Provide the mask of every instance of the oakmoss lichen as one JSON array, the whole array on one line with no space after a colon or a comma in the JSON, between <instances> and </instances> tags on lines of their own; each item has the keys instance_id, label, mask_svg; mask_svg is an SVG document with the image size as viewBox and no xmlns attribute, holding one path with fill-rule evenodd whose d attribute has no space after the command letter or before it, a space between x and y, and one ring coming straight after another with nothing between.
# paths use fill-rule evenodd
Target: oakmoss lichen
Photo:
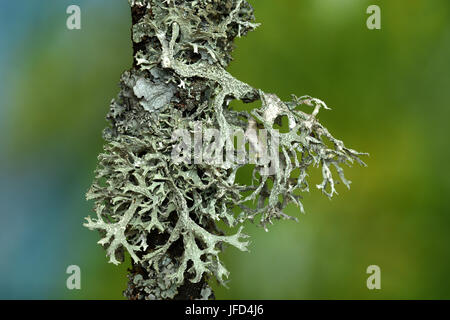
<instances>
[{"instance_id":1,"label":"oakmoss lichen","mask_svg":"<svg viewBox=\"0 0 450 320\"><path fill-rule=\"evenodd\" d=\"M98 243L105 247L110 262L116 264L123 262L125 250L131 256L133 265L130 271L129 284L124 296L130 299L211 299L213 294L207 283L211 275L224 285L229 273L220 260L219 254L226 244L244 251L248 248L247 236L241 232L243 222L257 220L265 229L276 219L295 219L282 212L288 203L293 202L303 210L300 193L309 191L307 170L312 166L322 166L323 182L316 186L330 198L336 193L331 167L335 168L341 181L348 187L350 183L344 176L340 163L363 162L358 158L362 154L344 146L343 142L334 138L316 119L319 109L328 107L320 100L307 96L293 97L291 101L283 102L275 95L258 90L236 79L225 70L231 59L233 40L256 28L252 7L246 0L130 0L133 19L132 37L135 57L133 68L122 75L120 93L112 103L107 118L112 125L103 132L107 143L99 159L95 180L87 195L87 199L95 201L96 218L88 217L85 226L92 230L99 230L103 238ZM225 139L237 130L244 131L248 143L255 148L258 140L254 129L263 129L278 141L276 170L267 175L267 164L254 166L253 180L250 185L239 184L236 180L237 171L244 164L234 163L224 166L201 163L176 162L171 155L177 143L173 138L173 132L182 128L194 135L198 122L207 127L218 128ZM230 101L238 99L247 103L261 100L262 106L249 112L238 112L229 108ZM289 133L280 133L274 127L282 117L288 117ZM235 234L226 234L217 227L217 221L222 221L231 228L239 227ZM303 112L300 108L312 108L312 113Z\"/></svg>"}]
</instances>

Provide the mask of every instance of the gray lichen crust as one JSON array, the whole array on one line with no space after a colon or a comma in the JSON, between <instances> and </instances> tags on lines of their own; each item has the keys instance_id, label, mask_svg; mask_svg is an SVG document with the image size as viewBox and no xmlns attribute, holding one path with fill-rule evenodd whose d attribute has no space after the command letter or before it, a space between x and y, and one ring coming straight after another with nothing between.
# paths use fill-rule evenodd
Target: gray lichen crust
<instances>
[{"instance_id":1,"label":"gray lichen crust","mask_svg":"<svg viewBox=\"0 0 450 320\"><path fill-rule=\"evenodd\" d=\"M258 26L254 21L253 9L246 0L130 0L133 19L132 35L135 58L133 68L122 75L120 93L112 103L107 118L112 126L104 130L105 150L100 156L95 180L87 195L87 199L95 201L96 218L88 217L85 226L92 230L98 230L103 238L98 242L105 248L110 262L116 264L123 262L125 250L131 256L133 265L129 275L130 281L124 296L130 299L210 299L214 296L206 281L213 275L223 285L229 274L218 256L227 244L246 252L249 243L242 231L242 223L257 219L265 229L276 219L294 219L282 212L288 203L294 202L303 210L300 193L309 190L307 170L312 166L322 167L323 182L317 186L329 198L337 192L331 169L334 167L341 181L348 187L350 183L344 176L340 164L363 163L358 157L363 154L346 147L342 141L336 139L316 120L320 108L328 109L323 101L307 96L293 97L291 101L283 102L276 95L257 90L235 78L225 70L231 59L234 38L244 35ZM224 137L236 130L250 132L252 128L266 129L270 137L278 138L278 168L272 175L262 174L267 165L255 165L251 185L240 185L236 180L237 170L244 165L237 163L224 167L211 165L174 162L171 155L176 143L171 136L176 129L184 129L194 134L198 122L213 128L219 128ZM233 99L247 102L260 100L263 106L248 112L236 112L228 106ZM280 133L274 127L282 117L288 117L289 133ZM217 227L218 220L237 230L234 234L226 234ZM311 108L312 113L303 112L300 108ZM250 144L253 136L246 134Z\"/></svg>"}]
</instances>

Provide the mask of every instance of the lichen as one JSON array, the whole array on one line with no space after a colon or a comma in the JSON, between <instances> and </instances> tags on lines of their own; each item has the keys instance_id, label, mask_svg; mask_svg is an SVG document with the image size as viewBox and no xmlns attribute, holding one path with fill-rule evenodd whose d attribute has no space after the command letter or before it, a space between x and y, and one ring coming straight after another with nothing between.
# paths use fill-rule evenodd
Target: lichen
<instances>
[{"instance_id":1,"label":"lichen","mask_svg":"<svg viewBox=\"0 0 450 320\"><path fill-rule=\"evenodd\" d=\"M308 170L314 166L322 168L323 182L317 186L328 198L336 194L336 183L331 170L334 167L341 181L349 188L350 182L344 176L341 164L363 163L359 157L364 154L345 147L343 142L335 138L318 121L316 116L321 108L329 109L323 101L307 96L299 97L293 96L291 101L284 102L275 95L266 93L236 79L225 69L231 60L234 38L243 36L258 26L254 21L253 9L246 0L130 0L133 17L132 37L135 55L134 66L121 77L121 92L112 103L107 118L112 126L104 130L105 150L100 156L94 183L87 194L87 199L95 201L96 218L88 217L85 226L92 230L98 230L103 237L99 242L105 249L110 262L116 264L123 261L125 251L132 257L133 268L130 272L130 283L125 295L131 299L212 298L212 292L207 283L209 277L213 276L224 285L229 273L218 256L226 244L244 251L248 250L248 237L242 232L245 221L258 219L259 224L266 229L276 219L294 219L283 212L289 202L294 202L303 211L300 193L309 191ZM263 128L272 139L267 148L276 153L270 162L257 162L253 170L252 184L241 185L236 178L237 172L244 164L238 161L224 165L217 164L175 161L172 154L178 143L172 138L175 130L184 129L194 136L199 122L206 127L220 129L221 139L226 140L236 131L243 131L249 147L262 152L256 131ZM261 100L261 107L248 112L238 112L229 107L232 100L240 100L246 103ZM287 116L289 128L287 133L280 133L274 126ZM218 220L238 230L227 235L217 227ZM199 286L187 289L189 282ZM303 110L312 108L311 114Z\"/></svg>"}]
</instances>

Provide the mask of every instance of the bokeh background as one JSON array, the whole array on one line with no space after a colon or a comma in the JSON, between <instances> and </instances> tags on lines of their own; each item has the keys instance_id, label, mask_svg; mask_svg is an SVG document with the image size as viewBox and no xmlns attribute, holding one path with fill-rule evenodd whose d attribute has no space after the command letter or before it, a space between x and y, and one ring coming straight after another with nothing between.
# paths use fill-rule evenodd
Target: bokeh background
<instances>
[{"instance_id":1,"label":"bokeh background","mask_svg":"<svg viewBox=\"0 0 450 320\"><path fill-rule=\"evenodd\" d=\"M312 95L323 99L334 110L321 112L320 119L334 135L344 140L349 147L370 153L368 168L352 167L345 172L353 182L350 192L340 185L339 196L330 201L314 189L304 198L305 216L292 206L288 213L299 216L300 222L280 221L267 232L250 224L245 227L252 241L250 254L230 248L222 255L231 275L228 290L214 285L218 299L450 299L450 186L448 133L450 110L450 2L446 0L369 0L251 0L261 28L238 41L230 73L253 86L289 99L291 93ZM129 8L126 0L65 1L42 0L0 1L0 299L121 299L125 288L127 263L117 267L107 263L103 249L96 243L99 235L82 227L83 218L91 213L91 205L83 197L92 180L97 155L102 149L101 133L110 101L118 92L118 78L132 63ZM82 8L82 30L70 31L66 29L66 7L75 3ZM73 264L80 265L82 274L82 290L69 291L66 287L66 267ZM366 7L377 3L382 9L382 30L366 29ZM373 263L381 268L381 290L368 291L366 268ZM318 173L312 173L313 184L319 181Z\"/></svg>"}]
</instances>

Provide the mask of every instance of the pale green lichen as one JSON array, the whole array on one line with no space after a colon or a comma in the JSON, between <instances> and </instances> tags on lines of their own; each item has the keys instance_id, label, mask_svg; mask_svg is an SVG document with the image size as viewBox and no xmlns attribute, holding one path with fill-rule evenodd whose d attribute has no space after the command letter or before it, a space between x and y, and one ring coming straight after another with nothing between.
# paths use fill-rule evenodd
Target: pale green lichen
<instances>
[{"instance_id":1,"label":"pale green lichen","mask_svg":"<svg viewBox=\"0 0 450 320\"><path fill-rule=\"evenodd\" d=\"M244 35L258 26L254 21L252 7L244 0L131 0L133 15L133 39L135 51L135 66L121 77L121 94L112 102L108 117L112 126L105 130L105 152L100 155L95 181L86 197L95 200L96 219L87 218L86 227L100 231L103 237L99 243L105 247L111 263L117 264L123 261L125 249L132 257L135 268L131 273L126 297L138 299L174 299L186 282L200 283L196 298L210 298L212 293L206 284L207 276L212 275L224 285L229 274L218 256L226 243L244 251L248 248L247 236L242 233L242 223L259 217L259 222L265 229L276 219L294 219L283 212L288 203L293 202L303 209L299 192L309 191L307 171L312 166L322 166L323 182L316 186L330 198L336 193L335 183L331 170L333 166L344 184L349 188L350 181L346 180L340 164L356 162L363 163L358 157L362 154L344 146L343 142L334 138L316 119L319 109L328 107L321 100L305 96L284 103L275 95L258 90L234 78L225 68L231 60L234 38ZM208 127L219 128L225 141L236 130L243 131L250 147L258 148L258 138L254 133L256 128L263 128L280 144L268 146L277 152L277 163L271 174L267 174L268 167L276 163L257 164L254 168L252 184L246 185L238 184L236 174L242 163L234 163L224 166L201 163L176 162L171 155L176 145L172 135L175 130L186 129L193 135L199 122ZM250 102L261 100L262 106L249 112L236 112L228 106L231 100ZM222 221L230 227L239 227L236 233L227 236L217 228L216 221ZM289 132L281 133L273 127L285 116L288 120ZM313 108L311 113L300 110L300 107Z\"/></svg>"}]
</instances>

